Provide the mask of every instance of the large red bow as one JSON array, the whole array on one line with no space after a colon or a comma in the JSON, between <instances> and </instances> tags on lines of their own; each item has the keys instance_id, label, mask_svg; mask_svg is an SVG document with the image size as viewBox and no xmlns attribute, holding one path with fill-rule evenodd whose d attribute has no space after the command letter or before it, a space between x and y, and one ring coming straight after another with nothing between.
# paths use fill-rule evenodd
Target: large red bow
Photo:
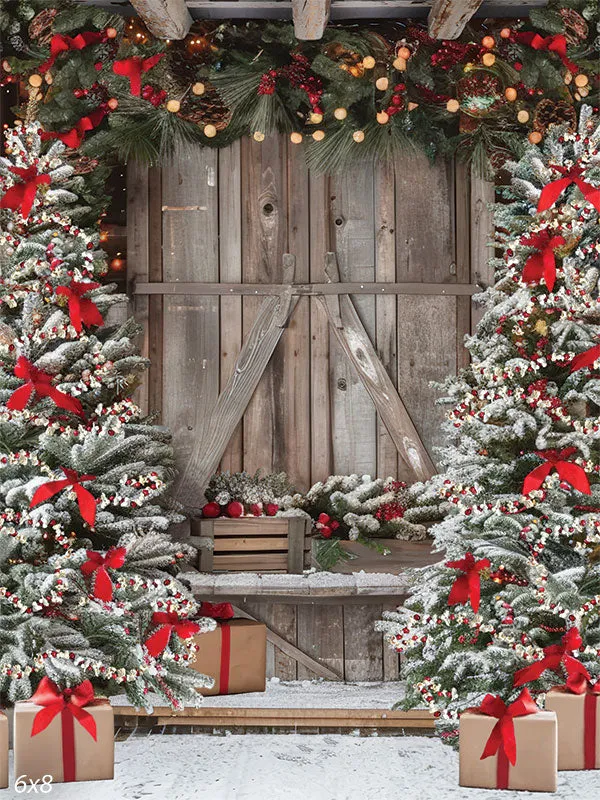
<instances>
[{"instance_id":1,"label":"large red bow","mask_svg":"<svg viewBox=\"0 0 600 800\"><path fill-rule=\"evenodd\" d=\"M89 291L98 288L101 284L92 282L77 282L73 279L69 286L59 286L56 290L56 294L64 296L68 299L68 303L70 322L79 334L82 329L82 323L89 327L93 325L99 326L103 324L103 318L94 302L90 299L83 296Z\"/></svg>"},{"instance_id":2,"label":"large red bow","mask_svg":"<svg viewBox=\"0 0 600 800\"><path fill-rule=\"evenodd\" d=\"M543 188L538 202L537 211L542 212L552 207L564 190L572 184L575 184L580 190L587 201L593 204L596 209L600 212L600 189L593 186L582 178L583 170L581 166L573 166L569 168L556 165L552 168L564 177L562 177L549 183Z\"/></svg>"},{"instance_id":3,"label":"large red bow","mask_svg":"<svg viewBox=\"0 0 600 800\"><path fill-rule=\"evenodd\" d=\"M227 602L215 604L205 601L201 603L199 611L199 616L204 616L219 620L223 620L232 619L235 615L235 613L232 605Z\"/></svg>"},{"instance_id":4,"label":"large red bow","mask_svg":"<svg viewBox=\"0 0 600 800\"><path fill-rule=\"evenodd\" d=\"M530 694L528 689L523 689L519 697L514 702L507 706L499 696L487 694L478 710L482 713L498 719L487 741L481 756L480 761L502 751L514 767L517 758L514 725L514 718L537 713L539 709Z\"/></svg>"},{"instance_id":5,"label":"large red bow","mask_svg":"<svg viewBox=\"0 0 600 800\"><path fill-rule=\"evenodd\" d=\"M115 61L113 64L113 70L115 74L129 78L131 95L141 96L141 76L157 64L164 54L160 53L145 59L139 56L135 56L122 60Z\"/></svg>"},{"instance_id":6,"label":"large red bow","mask_svg":"<svg viewBox=\"0 0 600 800\"><path fill-rule=\"evenodd\" d=\"M85 489L81 484L84 481L90 481L95 479L95 476L87 474L80 475L74 470L62 466L62 470L66 477L62 479L47 482L39 487L35 492L30 504L30 508L48 500L56 494L66 488L72 488L77 496L78 506L82 517L93 529L96 515L96 500L89 490Z\"/></svg>"},{"instance_id":7,"label":"large red bow","mask_svg":"<svg viewBox=\"0 0 600 800\"><path fill-rule=\"evenodd\" d=\"M25 168L10 166L10 171L21 180L6 191L0 200L0 208L6 208L16 211L20 209L22 217L25 219L29 216L37 191L39 185L45 184L49 184L51 181L49 174L38 174L35 166Z\"/></svg>"},{"instance_id":8,"label":"large red bow","mask_svg":"<svg viewBox=\"0 0 600 800\"><path fill-rule=\"evenodd\" d=\"M564 66L572 73L576 74L578 71L578 66L568 59L567 52L567 41L564 34L557 34L545 37L545 38L536 33L530 32L515 34L515 40L530 46L534 49L540 51L547 51L556 53L560 58Z\"/></svg>"},{"instance_id":9,"label":"large red bow","mask_svg":"<svg viewBox=\"0 0 600 800\"><path fill-rule=\"evenodd\" d=\"M586 681L590 679L590 675L584 665L576 658L569 654L582 648L583 642L577 627L572 627L564 634L559 645L552 645L544 648L544 658L516 672L514 678L514 687L519 686L537 679L548 669L558 671L563 664L567 673L567 687L576 693L581 693L576 691L582 680Z\"/></svg>"},{"instance_id":10,"label":"large red bow","mask_svg":"<svg viewBox=\"0 0 600 800\"><path fill-rule=\"evenodd\" d=\"M87 132L94 129L102 120L106 114L106 109L99 108L80 119L76 126L65 132L43 132L41 135L42 140L57 139L61 141L68 147L74 149L78 148L81 144Z\"/></svg>"},{"instance_id":11,"label":"large red bow","mask_svg":"<svg viewBox=\"0 0 600 800\"><path fill-rule=\"evenodd\" d=\"M37 368L23 356L19 356L14 369L14 375L25 381L25 384L14 391L6 403L7 407L12 410L23 410L34 392L36 396L35 403L39 398L48 397L59 407L71 411L79 416L83 416L83 409L79 400L59 390L52 385L52 376Z\"/></svg>"},{"instance_id":12,"label":"large red bow","mask_svg":"<svg viewBox=\"0 0 600 800\"><path fill-rule=\"evenodd\" d=\"M83 575L87 577L95 574L93 581L93 594L95 598L108 602L112 601L113 595L113 585L109 574L106 568L117 569L122 567L125 561L126 553L126 548L122 547L116 548L114 547L109 549L105 555L97 551L87 550L87 554L88 560L82 564L80 568Z\"/></svg>"},{"instance_id":13,"label":"large red bow","mask_svg":"<svg viewBox=\"0 0 600 800\"><path fill-rule=\"evenodd\" d=\"M34 694L30 699L34 703L43 707L35 716L30 736L34 736L43 731L59 713L68 713L75 717L90 735L96 740L96 723L92 715L83 709L94 700L94 690L90 681L86 680L71 689L60 690L57 685L45 675L41 680Z\"/></svg>"},{"instance_id":14,"label":"large red bow","mask_svg":"<svg viewBox=\"0 0 600 800\"><path fill-rule=\"evenodd\" d=\"M568 483L575 489L586 494L592 494L587 476L582 467L568 460L576 451L576 447L569 447L559 451L553 449L541 451L535 451L537 455L544 459L544 463L533 469L525 478L521 494L526 494L541 487L547 476L555 469L562 480Z\"/></svg>"},{"instance_id":15,"label":"large red bow","mask_svg":"<svg viewBox=\"0 0 600 800\"><path fill-rule=\"evenodd\" d=\"M166 648L169 642L173 630L179 638L186 639L199 632L200 626L196 623L187 620L183 620L174 612L155 612L152 616L151 622L155 625L159 626L155 632L145 641L145 645L150 655L156 657L162 653Z\"/></svg>"},{"instance_id":16,"label":"large red bow","mask_svg":"<svg viewBox=\"0 0 600 800\"><path fill-rule=\"evenodd\" d=\"M593 366L596 360L600 359L600 344L592 347L586 351L576 356L572 361L570 367L571 373L586 367Z\"/></svg>"},{"instance_id":17,"label":"large red bow","mask_svg":"<svg viewBox=\"0 0 600 800\"><path fill-rule=\"evenodd\" d=\"M490 561L486 558L476 561L472 553L468 552L463 559L446 562L446 566L451 568L463 570L463 574L456 578L452 586L448 599L448 604L466 603L470 601L473 611L477 612L479 607L480 599L480 575L481 571L490 567Z\"/></svg>"},{"instance_id":18,"label":"large red bow","mask_svg":"<svg viewBox=\"0 0 600 800\"><path fill-rule=\"evenodd\" d=\"M39 72L45 72L51 68L59 54L71 50L83 50L86 46L104 41L106 37L104 33L90 32L84 32L72 37L61 34L55 34L50 41L50 56L39 68Z\"/></svg>"},{"instance_id":19,"label":"large red bow","mask_svg":"<svg viewBox=\"0 0 600 800\"><path fill-rule=\"evenodd\" d=\"M537 252L530 255L525 264L522 275L523 281L527 283L539 283L543 279L549 291L553 290L556 278L555 248L566 244L563 236L551 236L548 230L544 230L521 239L521 245L535 248Z\"/></svg>"}]
</instances>

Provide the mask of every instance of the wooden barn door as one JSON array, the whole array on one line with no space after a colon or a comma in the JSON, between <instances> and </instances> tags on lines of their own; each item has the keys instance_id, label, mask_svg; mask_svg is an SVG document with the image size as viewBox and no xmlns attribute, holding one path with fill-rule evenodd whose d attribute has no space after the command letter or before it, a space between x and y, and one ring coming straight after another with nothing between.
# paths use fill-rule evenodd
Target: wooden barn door
<instances>
[{"instance_id":1,"label":"wooden barn door","mask_svg":"<svg viewBox=\"0 0 600 800\"><path fill-rule=\"evenodd\" d=\"M427 454L436 463L443 411L435 405L436 392L429 384L457 371L467 360L462 340L476 319L470 301L473 284L490 281L487 265L490 218L486 205L494 198L489 184L469 178L463 166L440 162L431 165L421 154L408 153L393 165L364 165L347 174L329 177L309 175L300 149L278 136L259 144L246 139L224 150L194 149L179 155L169 167L148 169L134 164L129 166L128 257L137 317L144 327L144 347L153 364L138 399L172 429L180 472L179 495L190 508L199 505L208 461L229 470L285 470L301 490L332 473L366 473L415 480L415 472L397 448L361 378L324 308L326 303L343 303L347 295L319 296L314 287L327 283L326 252L336 253L340 282L375 287L351 296L362 334L367 335L383 368L392 381Z\"/></svg>"}]
</instances>

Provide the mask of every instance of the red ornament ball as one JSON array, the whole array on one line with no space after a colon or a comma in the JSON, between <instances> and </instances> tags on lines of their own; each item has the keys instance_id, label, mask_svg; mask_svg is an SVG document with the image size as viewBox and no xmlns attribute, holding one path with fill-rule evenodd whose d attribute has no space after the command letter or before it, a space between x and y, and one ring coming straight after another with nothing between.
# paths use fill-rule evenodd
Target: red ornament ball
<instances>
[{"instance_id":1,"label":"red ornament ball","mask_svg":"<svg viewBox=\"0 0 600 800\"><path fill-rule=\"evenodd\" d=\"M202 507L202 512L203 517L208 518L215 518L221 515L221 509L219 504L215 502L209 502Z\"/></svg>"},{"instance_id":2,"label":"red ornament ball","mask_svg":"<svg viewBox=\"0 0 600 800\"><path fill-rule=\"evenodd\" d=\"M110 269L114 272L121 272L125 271L126 267L126 260L118 257L116 257L110 261Z\"/></svg>"},{"instance_id":3,"label":"red ornament ball","mask_svg":"<svg viewBox=\"0 0 600 800\"><path fill-rule=\"evenodd\" d=\"M264 508L266 516L275 516L279 510L279 506L277 504L271 503L267 503Z\"/></svg>"},{"instance_id":4,"label":"red ornament ball","mask_svg":"<svg viewBox=\"0 0 600 800\"><path fill-rule=\"evenodd\" d=\"M227 515L232 518L237 518L241 517L244 513L244 509L243 504L237 501L233 501L228 504L226 511Z\"/></svg>"}]
</instances>

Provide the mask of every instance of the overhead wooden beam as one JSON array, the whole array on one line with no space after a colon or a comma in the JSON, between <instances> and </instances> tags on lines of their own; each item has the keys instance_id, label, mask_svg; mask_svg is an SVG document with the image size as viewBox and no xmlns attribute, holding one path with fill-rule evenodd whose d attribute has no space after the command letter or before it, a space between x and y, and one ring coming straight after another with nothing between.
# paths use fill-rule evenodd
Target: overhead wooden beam
<instances>
[{"instance_id":1,"label":"overhead wooden beam","mask_svg":"<svg viewBox=\"0 0 600 800\"><path fill-rule=\"evenodd\" d=\"M184 0L131 0L131 3L151 33L160 39L183 39L187 34L193 21Z\"/></svg>"},{"instance_id":2,"label":"overhead wooden beam","mask_svg":"<svg viewBox=\"0 0 600 800\"><path fill-rule=\"evenodd\" d=\"M292 13L294 25L294 30L296 38L302 40L317 40L322 38L325 28L328 24L330 13L330 0L292 0Z\"/></svg>"},{"instance_id":3,"label":"overhead wooden beam","mask_svg":"<svg viewBox=\"0 0 600 800\"><path fill-rule=\"evenodd\" d=\"M428 32L431 37L439 39L454 39L458 38L471 18L482 4L482 0L434 0L428 18Z\"/></svg>"}]
</instances>

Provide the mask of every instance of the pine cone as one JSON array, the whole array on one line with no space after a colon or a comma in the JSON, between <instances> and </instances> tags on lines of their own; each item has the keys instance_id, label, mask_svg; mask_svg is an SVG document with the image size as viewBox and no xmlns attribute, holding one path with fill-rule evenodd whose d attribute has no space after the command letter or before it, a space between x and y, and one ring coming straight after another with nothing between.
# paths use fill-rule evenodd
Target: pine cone
<instances>
[{"instance_id":1,"label":"pine cone","mask_svg":"<svg viewBox=\"0 0 600 800\"><path fill-rule=\"evenodd\" d=\"M80 156L73 164L75 175L82 175L91 173L95 171L99 164L98 159L85 156Z\"/></svg>"},{"instance_id":2,"label":"pine cone","mask_svg":"<svg viewBox=\"0 0 600 800\"><path fill-rule=\"evenodd\" d=\"M565 27L565 37L569 45L575 46L580 44L582 40L587 40L589 33L589 27L583 16L574 9L568 8L561 8L559 12Z\"/></svg>"},{"instance_id":3,"label":"pine cone","mask_svg":"<svg viewBox=\"0 0 600 800\"><path fill-rule=\"evenodd\" d=\"M38 13L32 20L28 29L29 37L38 41L39 44L43 46L49 44L53 34L53 22L58 12L58 9L48 8Z\"/></svg>"},{"instance_id":4,"label":"pine cone","mask_svg":"<svg viewBox=\"0 0 600 800\"><path fill-rule=\"evenodd\" d=\"M231 114L229 108L224 104L216 90L207 84L205 94L200 97L190 100L186 97L182 104L179 114L180 117L201 127L210 124L214 125L217 131L221 131L225 129L229 123Z\"/></svg>"},{"instance_id":5,"label":"pine cone","mask_svg":"<svg viewBox=\"0 0 600 800\"><path fill-rule=\"evenodd\" d=\"M544 135L550 125L567 123L569 127L575 129L577 122L577 116L574 107L565 101L556 101L546 98L538 103L534 113L533 128Z\"/></svg>"}]
</instances>

